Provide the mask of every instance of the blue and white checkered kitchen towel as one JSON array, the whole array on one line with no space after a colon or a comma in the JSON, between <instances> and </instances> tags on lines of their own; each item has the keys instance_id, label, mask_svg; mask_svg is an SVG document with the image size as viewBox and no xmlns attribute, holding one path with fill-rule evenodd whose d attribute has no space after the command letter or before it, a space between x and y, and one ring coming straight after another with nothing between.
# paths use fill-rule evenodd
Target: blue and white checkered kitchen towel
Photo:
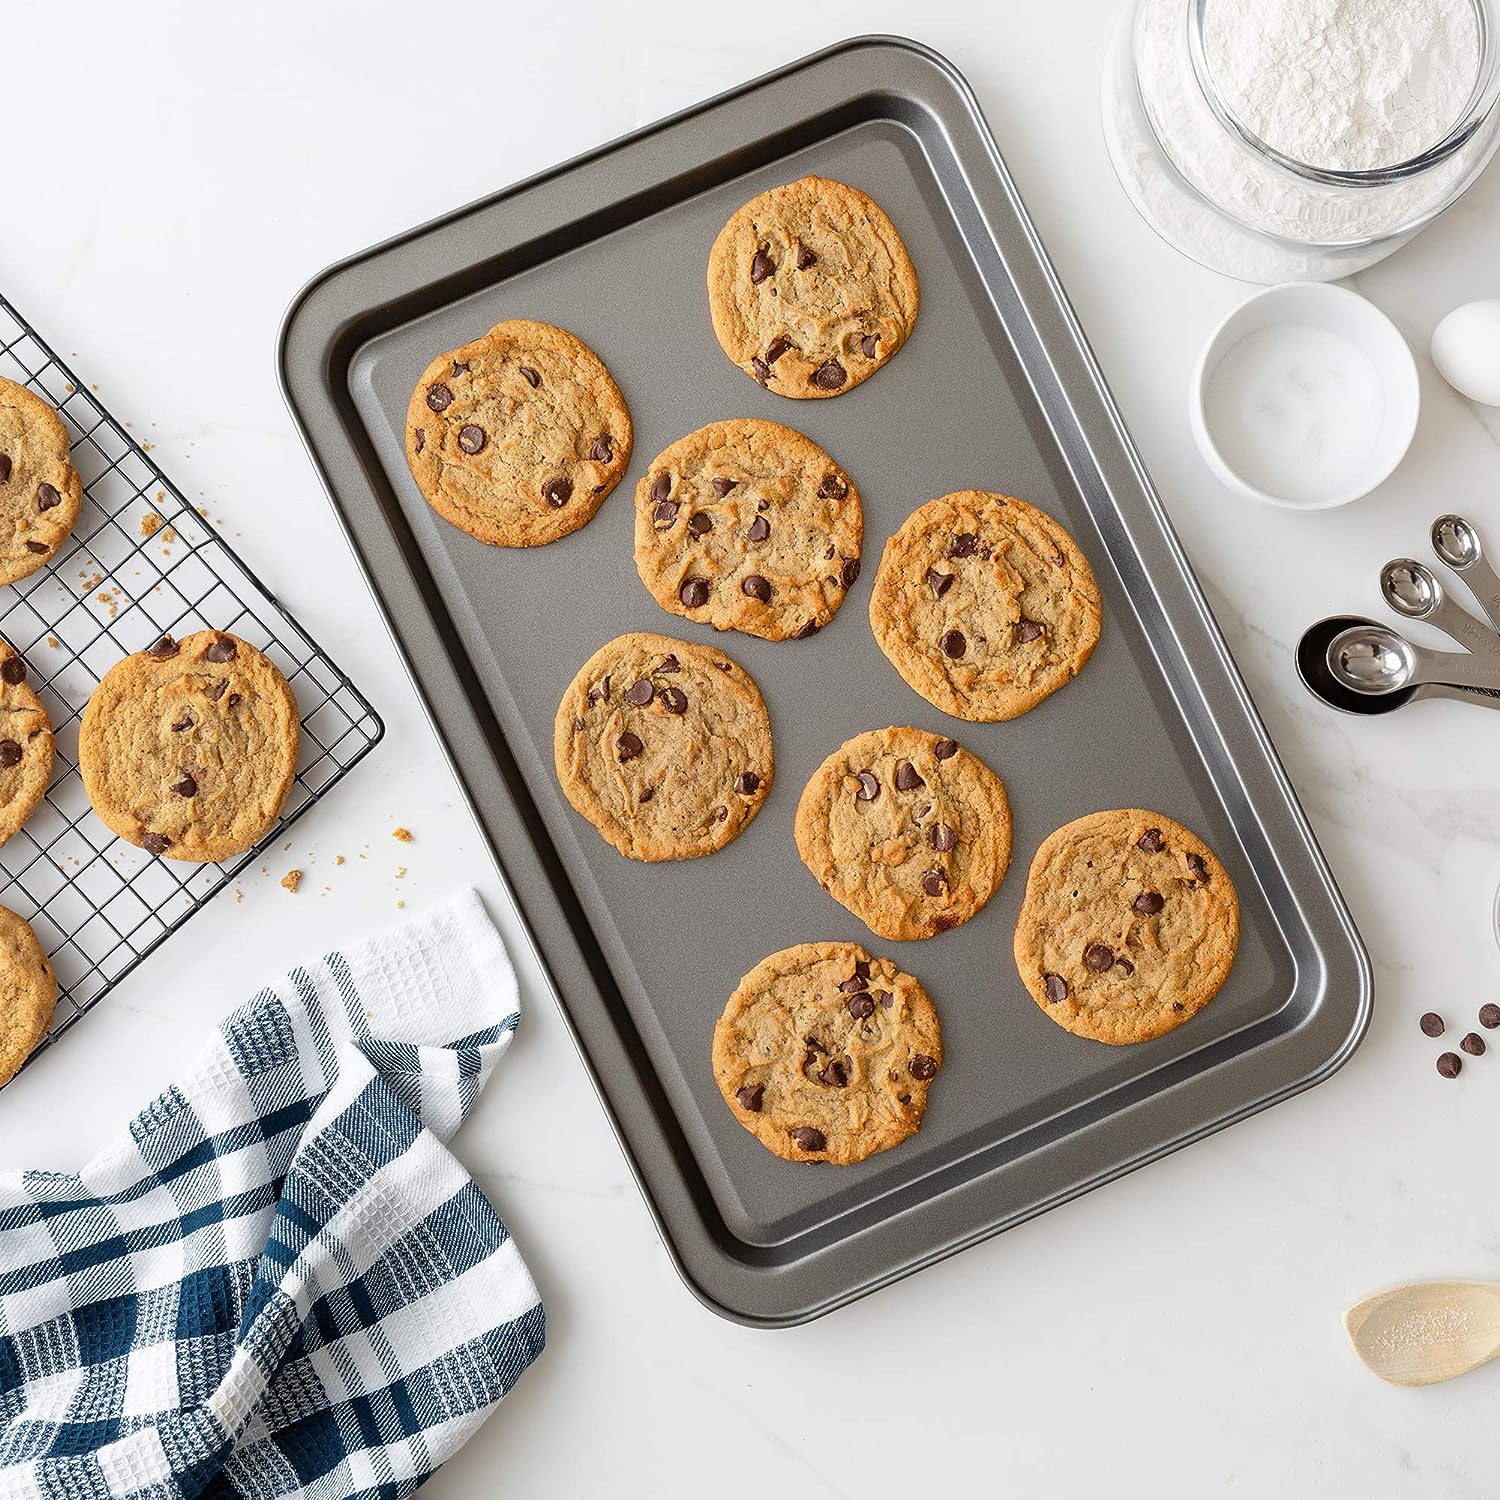
<instances>
[{"instance_id":1,"label":"blue and white checkered kitchen towel","mask_svg":"<svg viewBox=\"0 0 1500 1500\"><path fill-rule=\"evenodd\" d=\"M499 1217L444 1144L469 1111L518 1022L517 981L498 934L471 891L436 913L295 971L228 1019L193 1075L145 1108L118 1140L79 1173L0 1173L0 1497L94 1500L98 1497L399 1497L410 1493L467 1439L543 1348L545 1319L534 1283Z\"/></svg>"}]
</instances>

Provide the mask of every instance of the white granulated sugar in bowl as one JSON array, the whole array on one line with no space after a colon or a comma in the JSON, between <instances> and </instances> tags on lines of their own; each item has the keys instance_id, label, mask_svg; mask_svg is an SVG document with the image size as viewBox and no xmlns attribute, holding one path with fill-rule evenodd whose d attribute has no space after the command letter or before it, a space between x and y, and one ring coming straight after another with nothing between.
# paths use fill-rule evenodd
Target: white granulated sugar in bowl
<instances>
[{"instance_id":1,"label":"white granulated sugar in bowl","mask_svg":"<svg viewBox=\"0 0 1500 1500\"><path fill-rule=\"evenodd\" d=\"M1301 164L1335 171L1366 171L1406 163L1439 142L1457 121L1477 79L1480 57L1478 22L1472 0L1211 0L1204 17L1204 57L1224 103L1243 126L1276 152Z\"/></svg>"}]
</instances>

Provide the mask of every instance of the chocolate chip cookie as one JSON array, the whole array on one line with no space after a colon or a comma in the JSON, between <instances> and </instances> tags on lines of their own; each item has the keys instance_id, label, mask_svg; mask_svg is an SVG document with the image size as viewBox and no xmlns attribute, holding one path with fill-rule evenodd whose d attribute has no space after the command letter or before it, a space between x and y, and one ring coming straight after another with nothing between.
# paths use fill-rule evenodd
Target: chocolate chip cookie
<instances>
[{"instance_id":1,"label":"chocolate chip cookie","mask_svg":"<svg viewBox=\"0 0 1500 1500\"><path fill-rule=\"evenodd\" d=\"M999 886L1008 866L1011 848L1011 817L1004 784L981 760L948 738L904 726L866 732L849 740L825 760L804 789L795 816L795 837L800 856L826 892L882 937L896 941L927 938L960 925L981 910Z\"/></svg>"},{"instance_id":2,"label":"chocolate chip cookie","mask_svg":"<svg viewBox=\"0 0 1500 1500\"><path fill-rule=\"evenodd\" d=\"M105 674L82 713L78 763L93 810L114 833L156 855L183 861L219 861L252 848L274 828L294 781L300 737L298 708L292 690L276 666L259 651L231 634L207 629L175 642L169 635L119 662Z\"/></svg>"},{"instance_id":3,"label":"chocolate chip cookie","mask_svg":"<svg viewBox=\"0 0 1500 1500\"><path fill-rule=\"evenodd\" d=\"M556 541L588 522L627 470L632 446L632 424L626 404L603 362L586 344L564 329L529 320L511 320L498 324L481 338L435 359L421 376L409 404L406 433L407 460L424 495L439 515L485 543L516 548Z\"/></svg>"},{"instance_id":4,"label":"chocolate chip cookie","mask_svg":"<svg viewBox=\"0 0 1500 1500\"><path fill-rule=\"evenodd\" d=\"M28 681L25 661L6 643L0 640L0 845L13 837L38 805L50 784L54 758L54 736L47 711Z\"/></svg>"},{"instance_id":5,"label":"chocolate chip cookie","mask_svg":"<svg viewBox=\"0 0 1500 1500\"><path fill-rule=\"evenodd\" d=\"M1100 638L1100 594L1088 562L1069 533L1052 517L1021 499L966 489L928 502L912 513L886 545L872 591L869 615L879 646L910 687L942 711L975 722L1007 721L1027 711L1079 673Z\"/></svg>"},{"instance_id":6,"label":"chocolate chip cookie","mask_svg":"<svg viewBox=\"0 0 1500 1500\"><path fill-rule=\"evenodd\" d=\"M554 725L555 772L571 804L623 856L649 862L686 859L715 852L740 834L755 817L770 788L774 773L770 724L760 692L747 671L718 650L651 633L631 633L610 641L586 662L564 693Z\"/></svg>"},{"instance_id":7,"label":"chocolate chip cookie","mask_svg":"<svg viewBox=\"0 0 1500 1500\"><path fill-rule=\"evenodd\" d=\"M71 461L69 433L60 416L46 401L19 384L0 377L0 584L15 582L47 564L72 532L84 494L80 476Z\"/></svg>"},{"instance_id":8,"label":"chocolate chip cookie","mask_svg":"<svg viewBox=\"0 0 1500 1500\"><path fill-rule=\"evenodd\" d=\"M30 925L11 910L0 906L0 1088L10 1081L45 1037L55 1011L57 992L56 977Z\"/></svg>"},{"instance_id":9,"label":"chocolate chip cookie","mask_svg":"<svg viewBox=\"0 0 1500 1500\"><path fill-rule=\"evenodd\" d=\"M1211 851L1189 829L1155 812L1125 809L1094 813L1059 828L1042 843L1032 864L1014 938L1015 959L1024 984L1047 1015L1073 1034L1116 1045L1145 1041L1176 1028L1208 1004L1227 977L1235 956L1239 926L1238 902L1231 879Z\"/></svg>"},{"instance_id":10,"label":"chocolate chip cookie","mask_svg":"<svg viewBox=\"0 0 1500 1500\"><path fill-rule=\"evenodd\" d=\"M830 621L859 575L863 527L861 499L851 479L821 448L794 430L769 421L742 419L713 423L677 441L656 458L636 489L635 559L642 581L664 609L684 617L768 639L807 638Z\"/></svg>"},{"instance_id":11,"label":"chocolate chip cookie","mask_svg":"<svg viewBox=\"0 0 1500 1500\"><path fill-rule=\"evenodd\" d=\"M793 398L829 398L855 387L891 358L910 335L919 309L917 277L902 239L883 210L859 190L830 179L810 176L756 196L730 217L715 241L708 265L709 301L714 330L726 355L766 389Z\"/></svg>"},{"instance_id":12,"label":"chocolate chip cookie","mask_svg":"<svg viewBox=\"0 0 1500 1500\"><path fill-rule=\"evenodd\" d=\"M917 980L851 942L803 943L769 956L742 979L716 1025L711 1056L715 1079L735 1117L773 1153L788 1160L852 1164L901 1143L920 1128L929 1087L943 1063L941 1028L933 1005Z\"/></svg>"}]
</instances>

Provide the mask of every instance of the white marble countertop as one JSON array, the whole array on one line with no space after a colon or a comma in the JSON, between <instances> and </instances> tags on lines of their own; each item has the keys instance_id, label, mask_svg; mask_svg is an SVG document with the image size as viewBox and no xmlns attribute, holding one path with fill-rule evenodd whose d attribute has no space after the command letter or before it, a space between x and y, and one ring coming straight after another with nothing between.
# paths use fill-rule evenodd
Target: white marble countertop
<instances>
[{"instance_id":1,"label":"white marble countertop","mask_svg":"<svg viewBox=\"0 0 1500 1500\"><path fill-rule=\"evenodd\" d=\"M953 0L717 8L680 0L417 9L385 0L318 6L95 4L11 7L5 20L0 285L215 518L386 713L390 735L373 760L297 826L293 849L199 916L0 1099L0 1165L68 1167L174 1074L258 976L473 881L499 905L499 885L282 405L272 364L275 330L293 292L323 264L842 36L884 30L917 35L951 57L973 83L1348 898L1377 966L1377 1014L1362 1050L1326 1085L813 1325L779 1334L742 1330L707 1313L677 1281L550 998L528 970L521 1037L457 1148L517 1233L550 1309L550 1349L482 1433L429 1489L441 1496L981 1494L1492 1496L1500 1463L1500 1366L1425 1392L1383 1387L1348 1352L1338 1319L1343 1306L1389 1282L1428 1275L1500 1277L1500 1055L1471 1061L1458 1082L1440 1080L1416 1017L1436 1007L1460 1033L1500 987L1488 910L1500 875L1500 724L1473 708L1435 703L1371 724L1341 719L1311 703L1295 680L1289 646L1308 620L1338 607L1381 614L1374 574L1388 555L1422 551L1432 515L1459 506L1500 539L1500 411L1474 409L1442 385L1424 354L1432 326L1451 305L1500 292L1500 169L1416 243L1357 279L1419 351L1425 411L1414 447L1391 482L1351 509L1294 516L1237 501L1208 476L1184 421L1187 377L1208 328L1248 290L1176 257L1131 211L1113 180L1097 123L1098 70L1123 0L990 7ZM276 879L295 862L309 877L294 897Z\"/></svg>"}]
</instances>

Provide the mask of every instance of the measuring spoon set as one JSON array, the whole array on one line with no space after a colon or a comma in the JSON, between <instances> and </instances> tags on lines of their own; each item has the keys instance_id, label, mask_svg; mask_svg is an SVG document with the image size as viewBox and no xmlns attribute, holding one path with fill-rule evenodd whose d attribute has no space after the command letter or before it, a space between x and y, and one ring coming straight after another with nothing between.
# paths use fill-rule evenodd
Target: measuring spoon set
<instances>
[{"instance_id":1,"label":"measuring spoon set","mask_svg":"<svg viewBox=\"0 0 1500 1500\"><path fill-rule=\"evenodd\" d=\"M1381 592L1387 604L1399 615L1437 627L1465 649L1460 652L1433 650L1417 645L1389 626L1355 615L1330 616L1305 630L1296 652L1299 675L1311 694L1339 711L1367 716L1388 713L1420 698L1447 698L1500 709L1500 576L1486 556L1477 528L1462 516L1448 514L1434 521L1429 537L1436 558L1465 582L1487 619L1474 614L1447 593L1436 573L1427 564L1411 558L1395 558L1380 571Z\"/></svg>"}]
</instances>

